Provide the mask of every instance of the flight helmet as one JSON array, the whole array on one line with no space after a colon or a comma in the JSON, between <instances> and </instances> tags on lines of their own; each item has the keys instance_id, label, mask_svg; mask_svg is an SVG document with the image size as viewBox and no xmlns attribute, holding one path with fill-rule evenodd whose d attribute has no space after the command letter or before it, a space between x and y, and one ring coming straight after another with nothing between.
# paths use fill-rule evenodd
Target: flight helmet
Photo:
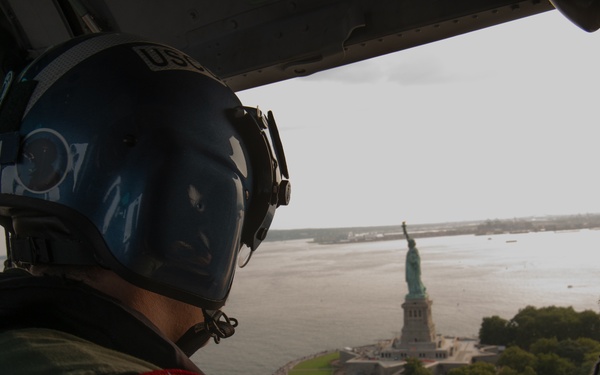
<instances>
[{"instance_id":1,"label":"flight helmet","mask_svg":"<svg viewBox=\"0 0 600 375\"><path fill-rule=\"evenodd\" d=\"M265 115L256 108L244 108L230 88L195 60L179 50L129 35L106 33L72 39L42 54L18 76L7 74L0 100L0 218L6 230L9 263L24 266L33 264L96 265L112 270L134 285L207 309L218 309L223 305L229 293L240 248L245 245L253 252L265 237L277 206L288 203L290 190L285 160L272 112Z\"/></svg>"}]
</instances>

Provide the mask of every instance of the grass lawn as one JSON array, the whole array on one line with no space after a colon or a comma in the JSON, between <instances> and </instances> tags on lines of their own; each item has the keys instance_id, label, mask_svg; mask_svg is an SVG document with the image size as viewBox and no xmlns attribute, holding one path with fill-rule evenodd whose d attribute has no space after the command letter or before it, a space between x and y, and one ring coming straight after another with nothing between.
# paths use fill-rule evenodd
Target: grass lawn
<instances>
[{"instance_id":1,"label":"grass lawn","mask_svg":"<svg viewBox=\"0 0 600 375\"><path fill-rule=\"evenodd\" d=\"M317 357L313 359L307 360L299 363L293 368L288 372L288 375L329 375L333 373L333 368L330 363L335 360L339 359L339 352L332 353Z\"/></svg>"}]
</instances>

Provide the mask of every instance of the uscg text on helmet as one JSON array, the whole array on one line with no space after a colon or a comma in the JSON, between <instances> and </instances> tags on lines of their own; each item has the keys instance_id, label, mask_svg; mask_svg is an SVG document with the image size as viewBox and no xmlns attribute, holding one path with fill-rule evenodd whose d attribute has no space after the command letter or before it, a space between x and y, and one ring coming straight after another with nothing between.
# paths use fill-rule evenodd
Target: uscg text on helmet
<instances>
[{"instance_id":1,"label":"uscg text on helmet","mask_svg":"<svg viewBox=\"0 0 600 375\"><path fill-rule=\"evenodd\" d=\"M151 71L180 70L185 70L200 73L215 80L224 85L226 84L214 75L195 60L189 56L181 52L171 48L152 45L147 46L139 46L133 47L133 49L148 67Z\"/></svg>"}]
</instances>

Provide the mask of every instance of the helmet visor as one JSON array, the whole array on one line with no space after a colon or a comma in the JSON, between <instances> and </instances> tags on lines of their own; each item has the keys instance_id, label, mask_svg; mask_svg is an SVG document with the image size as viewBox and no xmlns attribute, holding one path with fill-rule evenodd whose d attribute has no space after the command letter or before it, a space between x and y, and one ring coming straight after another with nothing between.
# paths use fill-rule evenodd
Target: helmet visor
<instances>
[{"instance_id":1,"label":"helmet visor","mask_svg":"<svg viewBox=\"0 0 600 375\"><path fill-rule=\"evenodd\" d=\"M137 239L140 243L129 245L138 250L131 252L127 251L128 246L116 254L120 263L139 276L151 281L155 289L161 285L168 286L172 295L181 292L181 299L197 305L198 298L209 304L214 301L215 307L220 307L227 297L233 278L236 265L244 216L244 190L242 182L235 169L226 167L223 163L209 157L197 157L191 158L180 158L178 163L168 162L169 170L158 173L141 198L141 211L136 215L131 215L138 232ZM140 251L146 254L140 256Z\"/></svg>"}]
</instances>

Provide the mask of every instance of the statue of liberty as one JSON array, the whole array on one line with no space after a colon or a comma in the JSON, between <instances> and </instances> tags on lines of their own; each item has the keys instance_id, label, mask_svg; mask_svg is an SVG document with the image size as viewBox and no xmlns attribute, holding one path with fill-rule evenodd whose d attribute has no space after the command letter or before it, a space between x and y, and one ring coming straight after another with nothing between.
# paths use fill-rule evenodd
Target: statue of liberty
<instances>
[{"instance_id":1,"label":"statue of liberty","mask_svg":"<svg viewBox=\"0 0 600 375\"><path fill-rule=\"evenodd\" d=\"M411 238L409 236L406 229L406 223L403 221L402 228L408 243L409 249L406 256L405 273L405 277L408 287L409 292L406 297L408 299L426 298L426 288L421 280L421 275L420 258L418 250L416 247L416 242Z\"/></svg>"}]
</instances>

